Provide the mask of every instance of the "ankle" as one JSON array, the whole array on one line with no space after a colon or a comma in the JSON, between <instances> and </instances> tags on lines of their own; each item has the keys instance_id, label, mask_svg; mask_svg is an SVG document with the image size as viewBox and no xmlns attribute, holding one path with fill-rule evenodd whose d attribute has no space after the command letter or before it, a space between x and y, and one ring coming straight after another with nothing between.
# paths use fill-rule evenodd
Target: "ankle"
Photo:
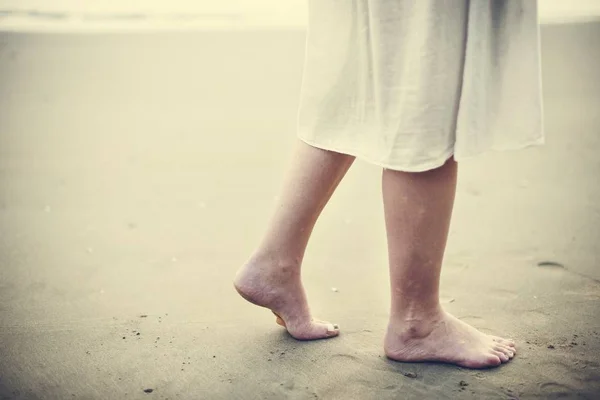
<instances>
[{"instance_id":1,"label":"ankle","mask_svg":"<svg viewBox=\"0 0 600 400\"><path fill-rule=\"evenodd\" d=\"M256 252L250 259L247 264L247 267L251 268L255 268L283 275L288 275L292 277L300 274L301 260L288 257L278 254L270 252Z\"/></svg>"},{"instance_id":2,"label":"ankle","mask_svg":"<svg viewBox=\"0 0 600 400\"><path fill-rule=\"evenodd\" d=\"M395 333L414 337L425 336L430 332L432 327L438 324L444 317L444 312L440 305L438 304L435 306L425 308L421 307L405 307L392 311L390 318L389 328Z\"/></svg>"},{"instance_id":3,"label":"ankle","mask_svg":"<svg viewBox=\"0 0 600 400\"><path fill-rule=\"evenodd\" d=\"M418 320L423 319L428 319L440 315L443 311L440 301L438 296L428 296L428 299L408 300L404 298L399 301L392 303L391 314L394 318L404 320L410 320L414 319Z\"/></svg>"}]
</instances>

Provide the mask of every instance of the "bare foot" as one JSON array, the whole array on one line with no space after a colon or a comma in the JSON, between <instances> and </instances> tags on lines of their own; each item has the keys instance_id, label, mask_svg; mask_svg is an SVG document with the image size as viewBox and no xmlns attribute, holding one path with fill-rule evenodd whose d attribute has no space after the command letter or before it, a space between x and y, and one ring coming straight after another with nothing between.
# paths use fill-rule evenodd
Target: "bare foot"
<instances>
[{"instance_id":1,"label":"bare foot","mask_svg":"<svg viewBox=\"0 0 600 400\"><path fill-rule=\"evenodd\" d=\"M239 270L234 280L234 287L243 298L256 305L270 309L275 314L277 323L285 327L291 336L299 340L310 340L334 337L339 334L339 326L326 322L312 319L300 277L299 268L295 266L288 267L275 265L271 262L263 262L251 261Z\"/></svg>"},{"instance_id":2,"label":"bare foot","mask_svg":"<svg viewBox=\"0 0 600 400\"><path fill-rule=\"evenodd\" d=\"M442 310L434 317L424 320L407 322L403 321L391 321L388 327L384 346L387 357L394 360L408 362L433 361L450 363L469 368L483 368L497 366L512 359L516 351L514 342L498 337L485 334Z\"/></svg>"}]
</instances>

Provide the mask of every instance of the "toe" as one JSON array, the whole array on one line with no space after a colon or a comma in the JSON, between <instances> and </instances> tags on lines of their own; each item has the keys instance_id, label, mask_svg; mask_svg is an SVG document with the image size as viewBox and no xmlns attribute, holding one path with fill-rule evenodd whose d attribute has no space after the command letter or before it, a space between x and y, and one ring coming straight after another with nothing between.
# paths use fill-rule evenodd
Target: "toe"
<instances>
[{"instance_id":1,"label":"toe","mask_svg":"<svg viewBox=\"0 0 600 400\"><path fill-rule=\"evenodd\" d=\"M325 322L316 322L312 321L309 325L301 327L294 329L288 329L288 332L295 338L299 340L313 340L334 337L339 335L339 327L337 324L333 324Z\"/></svg>"},{"instance_id":2,"label":"toe","mask_svg":"<svg viewBox=\"0 0 600 400\"><path fill-rule=\"evenodd\" d=\"M319 325L321 328L318 329L322 329L323 325L326 329L327 336L337 336L339 333L339 325L337 324L330 323L326 321L315 319L314 318L313 322L315 325Z\"/></svg>"},{"instance_id":3,"label":"toe","mask_svg":"<svg viewBox=\"0 0 600 400\"><path fill-rule=\"evenodd\" d=\"M499 358L502 362L507 362L509 361L509 357L504 352L500 351L493 350L492 353L493 354Z\"/></svg>"},{"instance_id":4,"label":"toe","mask_svg":"<svg viewBox=\"0 0 600 400\"><path fill-rule=\"evenodd\" d=\"M501 356L493 353L491 353L487 355L483 361L483 365L480 367L486 367L497 366L503 363L502 362Z\"/></svg>"},{"instance_id":5,"label":"toe","mask_svg":"<svg viewBox=\"0 0 600 400\"><path fill-rule=\"evenodd\" d=\"M514 341L510 339L506 339L496 336L492 336L493 340L498 343L500 343L507 346L515 348L515 343Z\"/></svg>"},{"instance_id":6,"label":"toe","mask_svg":"<svg viewBox=\"0 0 600 400\"><path fill-rule=\"evenodd\" d=\"M495 351L501 352L506 355L509 359L514 357L514 351L510 347L499 344L497 344L494 348Z\"/></svg>"},{"instance_id":7,"label":"toe","mask_svg":"<svg viewBox=\"0 0 600 400\"><path fill-rule=\"evenodd\" d=\"M458 363L459 365L464 366L468 368L487 368L502 365L501 353L496 354L492 350L486 354L484 353L475 358L470 359L465 362Z\"/></svg>"},{"instance_id":8,"label":"toe","mask_svg":"<svg viewBox=\"0 0 600 400\"><path fill-rule=\"evenodd\" d=\"M276 319L276 323L281 326L286 327L285 321L279 316L276 314L275 313Z\"/></svg>"},{"instance_id":9,"label":"toe","mask_svg":"<svg viewBox=\"0 0 600 400\"><path fill-rule=\"evenodd\" d=\"M515 354L515 352L514 348L508 346L504 348L504 352L510 357L508 358L513 358Z\"/></svg>"},{"instance_id":10,"label":"toe","mask_svg":"<svg viewBox=\"0 0 600 400\"><path fill-rule=\"evenodd\" d=\"M319 323L313 323L313 338L317 339L322 338L334 337L339 335L339 325L325 322Z\"/></svg>"},{"instance_id":11,"label":"toe","mask_svg":"<svg viewBox=\"0 0 600 400\"><path fill-rule=\"evenodd\" d=\"M328 323L330 324L327 324L327 335L330 336L337 336L339 333L339 326L340 325Z\"/></svg>"}]
</instances>

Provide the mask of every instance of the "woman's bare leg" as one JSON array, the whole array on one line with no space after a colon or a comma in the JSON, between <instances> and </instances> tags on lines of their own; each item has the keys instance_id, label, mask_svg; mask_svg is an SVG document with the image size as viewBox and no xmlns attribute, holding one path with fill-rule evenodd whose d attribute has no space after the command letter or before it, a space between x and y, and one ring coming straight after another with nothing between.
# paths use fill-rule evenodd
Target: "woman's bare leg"
<instances>
[{"instance_id":1,"label":"woman's bare leg","mask_svg":"<svg viewBox=\"0 0 600 400\"><path fill-rule=\"evenodd\" d=\"M278 322L286 327L289 333L297 339L306 340L337 336L339 332L337 326L312 319L301 280L301 266L307 244L318 217L354 160L352 156L322 150L299 142L293 163L280 197L272 220L261 244L249 261L237 274L234 284L239 293L250 302L270 309L279 316Z\"/></svg>"},{"instance_id":2,"label":"woman's bare leg","mask_svg":"<svg viewBox=\"0 0 600 400\"><path fill-rule=\"evenodd\" d=\"M383 172L383 194L388 243L392 299L390 320L384 344L386 354L389 358L400 361L440 361L473 368L496 366L511 359L516 351L512 341L485 334L443 311L439 301L439 286L441 266L446 244L455 194L457 175L457 164L452 158L441 168L421 173L406 173L389 170Z\"/></svg>"}]
</instances>

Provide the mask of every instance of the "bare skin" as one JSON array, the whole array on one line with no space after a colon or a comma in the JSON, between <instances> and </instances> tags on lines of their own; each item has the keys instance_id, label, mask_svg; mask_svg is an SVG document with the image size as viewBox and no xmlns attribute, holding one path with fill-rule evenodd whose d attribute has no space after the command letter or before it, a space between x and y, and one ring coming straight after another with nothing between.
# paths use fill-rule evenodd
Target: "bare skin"
<instances>
[{"instance_id":1,"label":"bare skin","mask_svg":"<svg viewBox=\"0 0 600 400\"><path fill-rule=\"evenodd\" d=\"M285 182L273 217L266 234L254 255L238 272L234 281L235 288L244 298L254 304L270 309L276 314L278 323L286 327L291 336L300 340L308 340L328 338L340 334L337 325L313 319L310 311L301 279L301 266L310 235L319 216L338 185L354 161L354 157L318 149L299 141L291 169Z\"/></svg>"},{"instance_id":2,"label":"bare skin","mask_svg":"<svg viewBox=\"0 0 600 400\"><path fill-rule=\"evenodd\" d=\"M391 359L404 362L434 361L451 363L471 368L482 368L496 366L511 359L516 351L512 341L485 334L444 312L439 302L439 284L441 265L447 237L455 193L457 168L454 161L450 160L442 168L422 173L406 173L388 170L383 171L383 192L388 243L392 299L390 319L384 343L385 354ZM286 328L293 337L302 340L324 339L336 336L340 333L336 325L312 318L301 280L301 265L311 232L321 212L354 160L351 156L321 150L300 142L278 206L264 239L253 256L238 272L234 281L235 288L244 298L252 303L272 310L278 323Z\"/></svg>"},{"instance_id":3,"label":"bare skin","mask_svg":"<svg viewBox=\"0 0 600 400\"><path fill-rule=\"evenodd\" d=\"M511 359L516 352L514 342L483 333L445 312L439 303L439 286L442 261L448 234L455 194L457 175L457 163L450 159L442 168L416 174L389 170L384 170L382 181L388 248L392 297L390 319L384 343L385 353L389 358L400 361L437 361L455 364L470 368L482 368L496 366Z\"/></svg>"}]
</instances>

